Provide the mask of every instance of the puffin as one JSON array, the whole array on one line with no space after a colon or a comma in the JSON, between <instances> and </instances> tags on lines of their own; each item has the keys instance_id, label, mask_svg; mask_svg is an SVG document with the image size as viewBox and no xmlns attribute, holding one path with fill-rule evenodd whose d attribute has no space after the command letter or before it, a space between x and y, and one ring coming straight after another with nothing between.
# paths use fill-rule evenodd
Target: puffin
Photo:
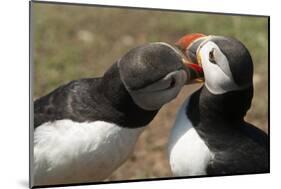
<instances>
[{"instance_id":1,"label":"puffin","mask_svg":"<svg viewBox=\"0 0 281 189\"><path fill-rule=\"evenodd\" d=\"M199 90L192 93L185 101L177 113L175 121L168 140L168 157L171 170L174 176L215 176L245 174L269 173L269 140L266 133L250 123L246 122L244 118L251 105L253 94L253 64L251 56L244 44L236 39L229 37L195 33L183 36L176 44L190 62L197 64L202 67L204 74L204 83Z\"/></svg>"},{"instance_id":2,"label":"puffin","mask_svg":"<svg viewBox=\"0 0 281 189\"><path fill-rule=\"evenodd\" d=\"M33 184L37 186L82 183L101 181L107 178L130 157L138 138L145 128L153 119L161 107L175 98L184 85L194 82L202 73L197 64L192 64L187 61L181 52L169 44L161 42L155 42L138 46L130 50L109 68L102 77L94 78L85 78L73 81L59 87L48 94L34 101L33 169L32 168Z\"/></svg>"}]
</instances>

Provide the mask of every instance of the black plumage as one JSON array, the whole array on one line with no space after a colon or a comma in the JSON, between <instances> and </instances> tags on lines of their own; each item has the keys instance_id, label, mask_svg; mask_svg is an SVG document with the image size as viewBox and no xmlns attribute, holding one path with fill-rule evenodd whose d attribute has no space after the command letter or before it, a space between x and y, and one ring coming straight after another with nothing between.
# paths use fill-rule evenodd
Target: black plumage
<instances>
[{"instance_id":1,"label":"black plumage","mask_svg":"<svg viewBox=\"0 0 281 189\"><path fill-rule=\"evenodd\" d=\"M224 37L218 36L220 37L213 37L212 40L215 43L219 46L221 51L227 56L229 62L229 66L234 80L237 85L242 86L252 84L253 80L253 70L254 70L251 56L244 44L237 40L233 38L228 37Z\"/></svg>"},{"instance_id":2,"label":"black plumage","mask_svg":"<svg viewBox=\"0 0 281 189\"><path fill-rule=\"evenodd\" d=\"M186 112L187 115L199 135L208 147L214 154L214 158L209 162L206 168L206 173L209 175L218 175L256 173L262 173L269 172L268 145L268 138L266 133L249 123L245 122L244 117L247 111L250 107L253 94L253 88L250 87L242 91L235 91L219 95L215 95L209 92L205 86L200 89L191 96L190 103Z\"/></svg>"},{"instance_id":3,"label":"black plumage","mask_svg":"<svg viewBox=\"0 0 281 189\"><path fill-rule=\"evenodd\" d=\"M159 110L145 110L136 105L126 88L135 90L146 86L160 79L170 72L178 69L182 69L183 65L181 56L169 47L160 43L154 43L137 47L131 50L109 68L106 72L103 77L82 79L74 81L59 87L45 96L34 101L34 126L35 128L46 122L64 119L69 119L78 122L90 122L99 120L118 124L119 126L124 127L134 128L146 126L154 117Z\"/></svg>"},{"instance_id":4,"label":"black plumage","mask_svg":"<svg viewBox=\"0 0 281 189\"><path fill-rule=\"evenodd\" d=\"M69 119L78 122L90 122L100 120L115 123L121 126L128 127L139 127L144 126L150 122L158 111L149 111L141 109L135 104L122 83L120 77L117 67L115 63L102 78L93 78L76 80L71 82L56 89L49 94L36 100L34 103L34 126L36 127L45 122L63 119ZM141 119L136 119L138 117Z\"/></svg>"}]
</instances>

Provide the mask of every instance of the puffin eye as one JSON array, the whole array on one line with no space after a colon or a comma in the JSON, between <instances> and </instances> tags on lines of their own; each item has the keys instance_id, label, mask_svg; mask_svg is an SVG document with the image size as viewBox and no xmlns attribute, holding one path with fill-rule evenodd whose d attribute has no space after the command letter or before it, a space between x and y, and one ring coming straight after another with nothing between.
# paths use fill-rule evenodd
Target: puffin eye
<instances>
[{"instance_id":1,"label":"puffin eye","mask_svg":"<svg viewBox=\"0 0 281 189\"><path fill-rule=\"evenodd\" d=\"M215 51L214 47L209 53L209 61L214 64L216 64L215 58L214 55L214 49Z\"/></svg>"},{"instance_id":2,"label":"puffin eye","mask_svg":"<svg viewBox=\"0 0 281 189\"><path fill-rule=\"evenodd\" d=\"M173 88L175 86L176 82L174 78L172 78L170 84L169 88Z\"/></svg>"}]
</instances>

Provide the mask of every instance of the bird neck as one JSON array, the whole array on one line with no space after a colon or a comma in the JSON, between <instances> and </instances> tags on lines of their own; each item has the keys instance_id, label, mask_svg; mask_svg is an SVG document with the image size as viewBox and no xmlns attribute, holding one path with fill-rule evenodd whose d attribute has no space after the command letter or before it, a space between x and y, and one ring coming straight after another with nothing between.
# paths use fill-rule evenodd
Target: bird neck
<instances>
[{"instance_id":1,"label":"bird neck","mask_svg":"<svg viewBox=\"0 0 281 189\"><path fill-rule=\"evenodd\" d=\"M204 85L203 87L193 94L191 98L192 103L188 114L191 115L196 113L200 115L196 117L202 121L215 121L216 123L223 122L228 122L235 123L243 121L246 114L251 105L253 94L253 88L252 86L246 89L239 91L228 92L228 93L217 95L212 94ZM194 108L196 106L196 102L198 107Z\"/></svg>"},{"instance_id":2,"label":"bird neck","mask_svg":"<svg viewBox=\"0 0 281 189\"><path fill-rule=\"evenodd\" d=\"M104 75L98 87L98 91L102 94L108 106L113 107L113 111L115 112L115 124L117 121L121 125L125 127L141 127L147 125L154 117L157 114L158 110L152 111L148 111L141 108L135 104L132 98L129 93L126 89L120 77L120 73L117 65L115 62Z\"/></svg>"}]
</instances>

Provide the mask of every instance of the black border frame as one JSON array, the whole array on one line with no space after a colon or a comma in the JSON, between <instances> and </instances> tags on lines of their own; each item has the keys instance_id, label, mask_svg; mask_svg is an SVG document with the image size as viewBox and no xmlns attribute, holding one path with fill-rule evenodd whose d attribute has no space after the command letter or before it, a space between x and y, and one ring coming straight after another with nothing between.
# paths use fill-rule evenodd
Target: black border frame
<instances>
[{"instance_id":1,"label":"black border frame","mask_svg":"<svg viewBox=\"0 0 281 189\"><path fill-rule=\"evenodd\" d=\"M29 135L28 133L29 139L29 188L50 188L57 187L78 186L82 186L106 184L125 183L137 182L152 181L171 180L180 179L203 178L221 177L230 176L252 175L263 174L270 174L271 167L270 166L270 119L270 55L270 16L268 15L241 14L235 13L210 12L189 10L185 10L167 9L159 8L137 7L126 6L112 5L90 4L84 3L76 3L60 2L50 1L30 0L29 3ZM31 173L31 160L33 157L33 151L31 147L33 144L33 138L31 134L33 131L33 107L33 89L33 73L33 61L32 56L33 48L32 44L33 40L32 15L32 3L64 5L73 6L101 7L108 8L122 8L126 9L147 10L155 11L178 12L188 13L205 14L211 14L231 16L240 16L255 17L268 18L268 27L267 25L268 33L268 142L268 147L269 151L268 155L269 165L269 172L253 173L234 174L218 175L210 175L194 176L172 177L151 178L143 179L117 180L119 181L104 181L81 183L75 183L51 185L42 185L32 186L31 180L33 179ZM32 157L30 156L32 152Z\"/></svg>"}]
</instances>

